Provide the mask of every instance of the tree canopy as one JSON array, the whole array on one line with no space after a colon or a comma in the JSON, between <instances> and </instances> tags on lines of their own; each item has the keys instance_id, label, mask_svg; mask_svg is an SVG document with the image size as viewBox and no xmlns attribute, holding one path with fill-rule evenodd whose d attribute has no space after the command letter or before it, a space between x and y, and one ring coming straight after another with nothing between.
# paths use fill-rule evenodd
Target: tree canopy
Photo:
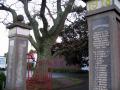
<instances>
[{"instance_id":1,"label":"tree canopy","mask_svg":"<svg viewBox=\"0 0 120 90\"><path fill-rule=\"evenodd\" d=\"M57 53L57 54L61 54L65 56L65 61L66 59L67 64L71 65L72 64L79 64L81 67L85 65L89 66L88 65L88 35L87 22L85 16L85 12L87 11L84 11L80 13L76 12L79 14L80 14L81 18L76 19L76 21L75 21L71 24L67 26L66 25L63 31L62 31L60 35L62 38L62 43L58 43L53 46L53 51Z\"/></svg>"},{"instance_id":2,"label":"tree canopy","mask_svg":"<svg viewBox=\"0 0 120 90\"><path fill-rule=\"evenodd\" d=\"M12 22L9 22L9 25L11 23L16 23L17 21L17 17L20 13L21 14L23 15L25 19L25 23L27 23L30 27L31 25L34 35L34 37L30 35L28 38L32 45L36 50L38 55L38 59L42 59L51 58L51 54L50 50L53 44L55 43L56 39L61 31L64 29L64 26L67 19L68 15L70 15L70 13L82 11L85 9L81 6L77 6L74 4L75 0L14 0L14 1L12 0L12 3L8 1L11 1L10 0L6 0L6 2L0 2L0 10L8 12L8 14L10 14L12 18ZM7 25L8 23L3 23ZM9 3L7 5L7 2L9 2ZM4 20L6 20L5 18ZM53 4L50 4L51 3Z\"/></svg>"}]
</instances>

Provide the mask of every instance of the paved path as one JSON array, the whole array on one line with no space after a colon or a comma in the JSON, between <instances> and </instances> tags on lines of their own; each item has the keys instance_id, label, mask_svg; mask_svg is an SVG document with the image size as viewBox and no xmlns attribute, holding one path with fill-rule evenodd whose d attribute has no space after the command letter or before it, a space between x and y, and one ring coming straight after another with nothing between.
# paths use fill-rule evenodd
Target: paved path
<instances>
[{"instance_id":1,"label":"paved path","mask_svg":"<svg viewBox=\"0 0 120 90\"><path fill-rule=\"evenodd\" d=\"M76 76L72 75L72 77L81 78L79 79L83 80L83 83L82 83L78 85L72 86L67 88L59 89L60 90L89 90L89 85L88 78L88 74L87 76L85 75L86 76L83 75L79 77L78 75L78 77L75 75Z\"/></svg>"},{"instance_id":2,"label":"paved path","mask_svg":"<svg viewBox=\"0 0 120 90\"><path fill-rule=\"evenodd\" d=\"M89 88L88 83L88 81L87 81L83 83L78 85L67 88L61 89L59 90L89 90L88 86Z\"/></svg>"}]
</instances>

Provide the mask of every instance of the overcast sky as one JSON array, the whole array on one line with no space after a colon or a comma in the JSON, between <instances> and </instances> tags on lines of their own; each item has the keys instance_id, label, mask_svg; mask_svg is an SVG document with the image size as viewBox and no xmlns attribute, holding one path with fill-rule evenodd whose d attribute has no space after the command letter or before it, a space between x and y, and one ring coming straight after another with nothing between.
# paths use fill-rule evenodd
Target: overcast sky
<instances>
[{"instance_id":1,"label":"overcast sky","mask_svg":"<svg viewBox=\"0 0 120 90\"><path fill-rule=\"evenodd\" d=\"M0 23L0 56L3 56L7 51L8 53L8 41L9 43L8 34L8 29L7 31L6 26ZM2 16L3 18L5 15L5 13L4 15L2 11L2 14L0 10L0 20ZM11 3L12 3L13 0L8 0L10 4ZM31 47L31 45L29 45L29 50ZM81 4L84 6L86 4ZM61 39L57 40L60 41L60 40ZM11 1L11 2L10 3L10 1ZM80 2L79 1L79 3L80 3Z\"/></svg>"}]
</instances>

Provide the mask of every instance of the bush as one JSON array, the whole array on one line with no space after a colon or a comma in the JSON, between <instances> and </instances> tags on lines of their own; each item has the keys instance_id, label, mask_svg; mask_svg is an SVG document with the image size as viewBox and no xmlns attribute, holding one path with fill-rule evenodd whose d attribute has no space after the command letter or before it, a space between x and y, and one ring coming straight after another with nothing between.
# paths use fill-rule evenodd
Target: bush
<instances>
[{"instance_id":1,"label":"bush","mask_svg":"<svg viewBox=\"0 0 120 90\"><path fill-rule=\"evenodd\" d=\"M0 90L3 90L3 83L0 79Z\"/></svg>"},{"instance_id":2,"label":"bush","mask_svg":"<svg viewBox=\"0 0 120 90\"><path fill-rule=\"evenodd\" d=\"M6 77L4 73L2 71L0 74L0 80L5 81L6 79Z\"/></svg>"},{"instance_id":3,"label":"bush","mask_svg":"<svg viewBox=\"0 0 120 90\"><path fill-rule=\"evenodd\" d=\"M53 72L60 73L88 73L88 71L82 71L81 69L75 68L51 68L52 73Z\"/></svg>"},{"instance_id":4,"label":"bush","mask_svg":"<svg viewBox=\"0 0 120 90\"><path fill-rule=\"evenodd\" d=\"M0 68L0 71L5 71L7 69L5 68Z\"/></svg>"},{"instance_id":5,"label":"bush","mask_svg":"<svg viewBox=\"0 0 120 90\"><path fill-rule=\"evenodd\" d=\"M5 85L6 79L6 77L4 73L0 73L0 90L3 90L3 85Z\"/></svg>"}]
</instances>

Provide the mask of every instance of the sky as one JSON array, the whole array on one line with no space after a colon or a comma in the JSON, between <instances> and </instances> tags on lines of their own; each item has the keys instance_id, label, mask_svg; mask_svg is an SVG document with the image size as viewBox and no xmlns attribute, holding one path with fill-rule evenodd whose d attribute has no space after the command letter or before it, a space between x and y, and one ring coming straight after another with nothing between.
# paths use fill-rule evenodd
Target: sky
<instances>
[{"instance_id":1,"label":"sky","mask_svg":"<svg viewBox=\"0 0 120 90\"><path fill-rule=\"evenodd\" d=\"M6 30L6 27L2 24L0 24L0 56L4 56L4 55L8 50L8 30Z\"/></svg>"},{"instance_id":2,"label":"sky","mask_svg":"<svg viewBox=\"0 0 120 90\"><path fill-rule=\"evenodd\" d=\"M9 39L8 39L8 29L6 29L6 26L0 23L0 56L4 56L4 54L8 52L8 46L9 44L8 43L9 43ZM1 19L1 17L4 17L5 15L4 12L2 12L2 15L0 10L0 19ZM34 48L30 45L30 43L29 43L29 49ZM58 40L56 41L61 42L61 39L59 37ZM8 3L12 3L12 0L8 0L8 1L11 1L11 2ZM82 4L84 6L86 5L84 3ZM0 20L1 21L1 20Z\"/></svg>"}]
</instances>

